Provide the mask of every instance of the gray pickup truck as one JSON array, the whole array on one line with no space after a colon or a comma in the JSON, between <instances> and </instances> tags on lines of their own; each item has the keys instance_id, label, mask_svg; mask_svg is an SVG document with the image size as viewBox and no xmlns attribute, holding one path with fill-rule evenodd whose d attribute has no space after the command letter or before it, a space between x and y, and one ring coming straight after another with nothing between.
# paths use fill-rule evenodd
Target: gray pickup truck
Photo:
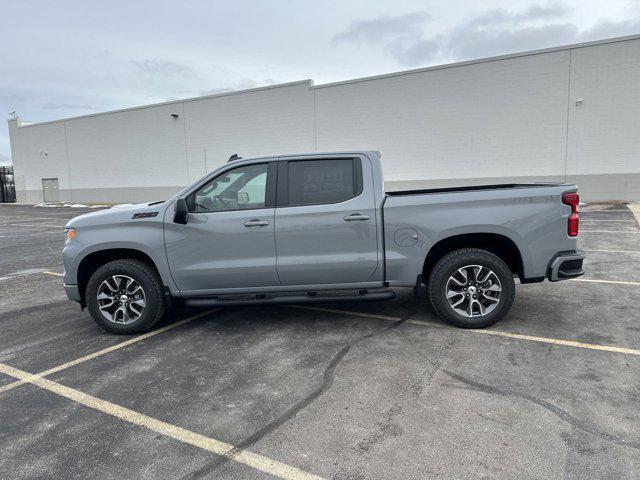
<instances>
[{"instance_id":1,"label":"gray pickup truck","mask_svg":"<svg viewBox=\"0 0 640 480\"><path fill-rule=\"evenodd\" d=\"M480 328L493 324L508 312L514 300L516 275L522 283L564 280L582 275L584 253L577 248L579 198L575 184L519 184L384 192L380 154L374 150L277 156L243 159L233 156L227 163L165 201L99 211L74 218L66 226L67 243L63 251L64 285L68 297L86 307L99 325L112 333L133 333L149 329L172 303L195 307L285 303L384 300L394 298L394 287L427 287L429 299L438 316L459 327Z\"/></svg>"}]
</instances>

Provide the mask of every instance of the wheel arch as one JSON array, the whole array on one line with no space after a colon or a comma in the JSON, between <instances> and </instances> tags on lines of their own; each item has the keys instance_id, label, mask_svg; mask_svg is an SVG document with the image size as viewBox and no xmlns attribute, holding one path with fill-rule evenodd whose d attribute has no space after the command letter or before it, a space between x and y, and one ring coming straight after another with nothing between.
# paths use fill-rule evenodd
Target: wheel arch
<instances>
[{"instance_id":1,"label":"wheel arch","mask_svg":"<svg viewBox=\"0 0 640 480\"><path fill-rule=\"evenodd\" d=\"M96 270L107 263L115 260L128 259L133 259L141 261L147 264L157 273L159 278L162 280L162 276L157 266L151 257L143 251L132 248L107 248L89 253L79 262L77 272L77 282L78 288L81 298L81 306L84 308L86 304L85 292L88 281Z\"/></svg>"},{"instance_id":2,"label":"wheel arch","mask_svg":"<svg viewBox=\"0 0 640 480\"><path fill-rule=\"evenodd\" d=\"M513 273L518 275L521 280L524 278L524 264L522 254L515 242L507 236L499 233L489 232L475 232L473 233L465 233L449 236L438 241L430 248L424 260L421 274L424 283L426 283L433 268L437 261L445 255L452 251L464 248L479 248L490 252L502 259Z\"/></svg>"}]
</instances>

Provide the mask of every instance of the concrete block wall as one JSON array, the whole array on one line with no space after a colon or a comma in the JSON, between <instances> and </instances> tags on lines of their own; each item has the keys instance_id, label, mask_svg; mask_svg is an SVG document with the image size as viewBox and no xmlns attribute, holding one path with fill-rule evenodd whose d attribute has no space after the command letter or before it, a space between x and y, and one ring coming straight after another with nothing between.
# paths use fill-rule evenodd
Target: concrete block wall
<instances>
[{"instance_id":1,"label":"concrete block wall","mask_svg":"<svg viewBox=\"0 0 640 480\"><path fill-rule=\"evenodd\" d=\"M586 191L592 191L598 199L615 199L640 201L640 40L595 45L588 48L571 50L570 64L571 72L571 82L569 96L567 168L567 181L576 182Z\"/></svg>"},{"instance_id":2,"label":"concrete block wall","mask_svg":"<svg viewBox=\"0 0 640 480\"><path fill-rule=\"evenodd\" d=\"M42 202L42 178L58 177L62 202L119 203L163 199L226 161L231 153L248 156L320 150L375 149L383 153L383 167L388 186L393 189L529 181L568 181L578 183L584 200L640 200L640 130L638 126L640 107L640 36L636 36L482 60L318 86L306 81L30 125L21 125L20 120L9 120L18 202Z\"/></svg>"},{"instance_id":3,"label":"concrete block wall","mask_svg":"<svg viewBox=\"0 0 640 480\"><path fill-rule=\"evenodd\" d=\"M489 178L505 176L564 175L568 78L568 50L541 55L514 58L408 74L365 81L316 87L318 149L356 149L368 145L383 152L385 180L394 182L427 179Z\"/></svg>"}]
</instances>

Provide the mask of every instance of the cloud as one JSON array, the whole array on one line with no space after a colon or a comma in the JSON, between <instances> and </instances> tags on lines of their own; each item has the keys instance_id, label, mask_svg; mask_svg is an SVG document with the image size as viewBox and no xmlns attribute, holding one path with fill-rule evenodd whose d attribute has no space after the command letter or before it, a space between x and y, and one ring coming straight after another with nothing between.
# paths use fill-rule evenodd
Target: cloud
<instances>
[{"instance_id":1,"label":"cloud","mask_svg":"<svg viewBox=\"0 0 640 480\"><path fill-rule=\"evenodd\" d=\"M522 12L511 12L504 9L495 9L474 18L465 25L469 28L482 27L509 24L516 24L541 20L557 19L564 16L570 12L569 8L563 4L559 3L552 3L545 5L534 5Z\"/></svg>"},{"instance_id":2,"label":"cloud","mask_svg":"<svg viewBox=\"0 0 640 480\"><path fill-rule=\"evenodd\" d=\"M7 155L1 152L0 153L0 166L5 165L11 165L12 163L11 158Z\"/></svg>"},{"instance_id":3,"label":"cloud","mask_svg":"<svg viewBox=\"0 0 640 480\"><path fill-rule=\"evenodd\" d=\"M335 36L333 41L365 41L371 43L375 40L381 42L385 51L400 65L410 67L428 64L467 60L569 44L631 34L640 32L640 16L620 21L601 21L587 29L581 30L575 25L565 20L571 9L561 2L542 4L534 4L523 10L517 11L494 9L453 26L442 33L429 37L424 36L418 25L426 19L412 16L392 17L382 17L368 21L364 20L351 24L348 30ZM378 37L371 33L376 23L388 26ZM403 23L409 26L404 30L397 26Z\"/></svg>"},{"instance_id":4,"label":"cloud","mask_svg":"<svg viewBox=\"0 0 640 480\"><path fill-rule=\"evenodd\" d=\"M421 36L423 24L430 18L426 12L420 11L394 16L383 16L370 20L362 20L351 23L349 27L344 31L337 34L332 38L332 43L349 42L359 42L372 43L382 41L389 37L400 37L415 38Z\"/></svg>"},{"instance_id":5,"label":"cloud","mask_svg":"<svg viewBox=\"0 0 640 480\"><path fill-rule=\"evenodd\" d=\"M469 59L480 58L547 47L556 46L575 42L579 35L579 30L575 25L568 23L555 24L538 27L523 27L512 29L498 29L487 32L479 32L471 30L458 31L453 37L444 40L442 45L445 55L457 59Z\"/></svg>"},{"instance_id":6,"label":"cloud","mask_svg":"<svg viewBox=\"0 0 640 480\"><path fill-rule=\"evenodd\" d=\"M204 96L212 95L234 91L251 89L275 84L279 82L271 78L264 79L260 81L253 80L253 79L246 78L238 81L234 82L228 86L204 90L199 93L199 95Z\"/></svg>"},{"instance_id":7,"label":"cloud","mask_svg":"<svg viewBox=\"0 0 640 480\"><path fill-rule=\"evenodd\" d=\"M55 110L59 109L70 110L88 110L95 111L100 110L100 107L95 106L87 104L63 103L50 102L46 102L42 104L42 108L49 110Z\"/></svg>"},{"instance_id":8,"label":"cloud","mask_svg":"<svg viewBox=\"0 0 640 480\"><path fill-rule=\"evenodd\" d=\"M618 22L602 21L587 30L583 31L583 39L588 40L635 34L640 33L640 18L630 19Z\"/></svg>"},{"instance_id":9,"label":"cloud","mask_svg":"<svg viewBox=\"0 0 640 480\"><path fill-rule=\"evenodd\" d=\"M435 38L426 40L422 39L409 43L401 41L390 42L387 46L387 50L396 61L402 65L409 66L416 65L428 60L439 56L442 48L439 38Z\"/></svg>"},{"instance_id":10,"label":"cloud","mask_svg":"<svg viewBox=\"0 0 640 480\"><path fill-rule=\"evenodd\" d=\"M174 76L182 77L197 78L198 74L195 69L187 65L169 60L157 59L147 59L139 61L132 61L133 64L140 73L147 75L158 76L158 75L176 77Z\"/></svg>"}]
</instances>

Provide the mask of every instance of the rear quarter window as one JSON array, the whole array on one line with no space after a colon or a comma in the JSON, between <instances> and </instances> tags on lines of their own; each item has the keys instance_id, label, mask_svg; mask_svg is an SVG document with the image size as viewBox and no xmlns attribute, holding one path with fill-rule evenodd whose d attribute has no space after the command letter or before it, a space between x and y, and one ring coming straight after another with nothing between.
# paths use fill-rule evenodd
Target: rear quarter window
<instances>
[{"instance_id":1,"label":"rear quarter window","mask_svg":"<svg viewBox=\"0 0 640 480\"><path fill-rule=\"evenodd\" d=\"M350 199L359 194L357 176L356 159L332 159L330 160L314 160L294 161L288 162L288 180L289 206L336 203Z\"/></svg>"}]
</instances>

